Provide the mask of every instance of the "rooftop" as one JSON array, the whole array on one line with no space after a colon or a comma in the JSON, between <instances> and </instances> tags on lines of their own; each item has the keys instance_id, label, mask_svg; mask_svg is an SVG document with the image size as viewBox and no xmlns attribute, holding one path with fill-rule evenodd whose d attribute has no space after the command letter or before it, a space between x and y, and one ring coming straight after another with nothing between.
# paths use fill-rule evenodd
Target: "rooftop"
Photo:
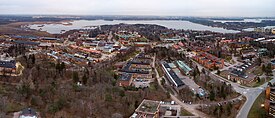
<instances>
[{"instance_id":1,"label":"rooftop","mask_svg":"<svg viewBox=\"0 0 275 118\"><path fill-rule=\"evenodd\" d=\"M37 118L37 115L36 110L35 110L31 108L26 108L22 110L20 114L19 118Z\"/></svg>"},{"instance_id":2,"label":"rooftop","mask_svg":"<svg viewBox=\"0 0 275 118\"><path fill-rule=\"evenodd\" d=\"M172 69L170 65L175 65L170 63L169 63L165 63L164 62L163 67L165 67L165 69L166 73L170 76L169 79L171 77L172 80L171 81L178 87L186 84L184 84L184 83L177 75Z\"/></svg>"},{"instance_id":3,"label":"rooftop","mask_svg":"<svg viewBox=\"0 0 275 118\"><path fill-rule=\"evenodd\" d=\"M142 112L148 114L156 114L154 113L158 112L160 104L160 102L158 101L147 100L143 100L142 102L136 110L136 112Z\"/></svg>"},{"instance_id":4,"label":"rooftop","mask_svg":"<svg viewBox=\"0 0 275 118\"><path fill-rule=\"evenodd\" d=\"M121 75L119 79L119 80L124 81L129 81L131 79L132 75L133 74L129 74L125 73Z\"/></svg>"},{"instance_id":5,"label":"rooftop","mask_svg":"<svg viewBox=\"0 0 275 118\"><path fill-rule=\"evenodd\" d=\"M0 67L9 68L16 68L16 61L14 60L7 61L5 60L0 60Z\"/></svg>"},{"instance_id":6,"label":"rooftop","mask_svg":"<svg viewBox=\"0 0 275 118\"><path fill-rule=\"evenodd\" d=\"M179 66L179 67L185 71L187 73L192 70L189 66L187 66L184 62L179 60L180 61L176 61L176 62Z\"/></svg>"}]
</instances>

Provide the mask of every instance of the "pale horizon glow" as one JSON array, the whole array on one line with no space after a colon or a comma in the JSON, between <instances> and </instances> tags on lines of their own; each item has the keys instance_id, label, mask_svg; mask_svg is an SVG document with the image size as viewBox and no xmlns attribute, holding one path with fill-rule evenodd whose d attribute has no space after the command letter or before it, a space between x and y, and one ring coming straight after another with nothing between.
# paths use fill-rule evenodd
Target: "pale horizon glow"
<instances>
[{"instance_id":1,"label":"pale horizon glow","mask_svg":"<svg viewBox=\"0 0 275 118\"><path fill-rule=\"evenodd\" d=\"M0 0L0 14L22 14L45 15L52 15L50 14L59 15L143 15L166 16L209 16L232 17L275 17L275 0Z\"/></svg>"}]
</instances>

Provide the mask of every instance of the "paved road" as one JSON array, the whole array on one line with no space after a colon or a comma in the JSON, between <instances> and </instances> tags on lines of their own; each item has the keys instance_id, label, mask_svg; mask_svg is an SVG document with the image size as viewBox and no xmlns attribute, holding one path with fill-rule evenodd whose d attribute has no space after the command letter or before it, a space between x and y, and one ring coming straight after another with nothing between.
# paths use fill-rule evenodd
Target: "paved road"
<instances>
[{"instance_id":1,"label":"paved road","mask_svg":"<svg viewBox=\"0 0 275 118\"><path fill-rule=\"evenodd\" d=\"M245 103L239 112L237 116L237 118L246 118L248 115L249 111L251 108L253 104L256 99L265 89L268 83L267 81L266 83L260 86L255 88L247 89L246 92L243 93L244 97L245 95L247 99ZM275 82L275 79L273 75L273 78L270 82L273 83ZM275 74L275 73L273 70L273 74L274 76Z\"/></svg>"},{"instance_id":2,"label":"paved road","mask_svg":"<svg viewBox=\"0 0 275 118\"><path fill-rule=\"evenodd\" d=\"M198 117L207 118L211 117L206 114L202 112L197 110L196 107L197 106L194 106L187 104L184 103L180 100L174 95L170 93L171 99L174 101L189 112ZM165 92L166 90L161 84L161 77L160 77L158 72L155 66L155 62L156 56L155 54L153 60L153 64L152 66L154 67L154 71L155 71L158 82L158 83Z\"/></svg>"},{"instance_id":3,"label":"paved road","mask_svg":"<svg viewBox=\"0 0 275 118\"><path fill-rule=\"evenodd\" d=\"M228 84L231 84L234 90L239 93L246 97L246 101L238 113L236 117L239 118L247 118L249 111L257 97L264 91L266 87L268 82L267 82L264 84L258 87L254 88L243 86L241 85L228 80L218 75L217 75L215 71L211 72L210 71L209 75L211 78L218 79L222 81L224 81ZM233 56L233 58L236 63L226 68L232 67L232 66L241 64L241 63L237 61L236 57ZM198 67L200 71L204 67L197 63L198 62L193 61L193 63L195 63ZM270 82L273 83L275 82L275 78L273 75L273 78ZM274 76L275 74L275 73L273 70L273 74Z\"/></svg>"},{"instance_id":4,"label":"paved road","mask_svg":"<svg viewBox=\"0 0 275 118\"><path fill-rule=\"evenodd\" d=\"M226 82L227 83L231 84L234 90L239 93L245 96L246 97L246 101L238 113L236 117L239 118L247 118L249 111L257 97L264 91L266 87L268 82L258 87L254 88L243 86L228 80L218 75L217 75L215 71L212 72L208 75L212 78L214 78L222 80ZM201 65L195 62L198 66L199 69L204 68ZM236 63L232 66L241 64L240 62L236 61L235 61ZM274 83L275 81L275 80L274 76L273 77L273 79L269 82ZM272 75L275 75L275 74L274 70ZM231 67L230 65L228 68ZM237 58L233 59L236 60L236 59Z\"/></svg>"}]
</instances>

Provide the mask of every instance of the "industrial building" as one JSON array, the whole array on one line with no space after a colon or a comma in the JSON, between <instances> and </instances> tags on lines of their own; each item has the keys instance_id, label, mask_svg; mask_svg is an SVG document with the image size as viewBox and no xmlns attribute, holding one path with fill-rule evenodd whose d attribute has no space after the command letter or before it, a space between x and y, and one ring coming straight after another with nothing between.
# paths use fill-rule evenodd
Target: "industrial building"
<instances>
[{"instance_id":1,"label":"industrial building","mask_svg":"<svg viewBox=\"0 0 275 118\"><path fill-rule=\"evenodd\" d=\"M182 87L180 86L186 85L184 83L177 75L173 70L173 68L176 68L175 64L171 63L163 63L162 66L162 68L165 73L165 75L173 86L178 87Z\"/></svg>"}]
</instances>

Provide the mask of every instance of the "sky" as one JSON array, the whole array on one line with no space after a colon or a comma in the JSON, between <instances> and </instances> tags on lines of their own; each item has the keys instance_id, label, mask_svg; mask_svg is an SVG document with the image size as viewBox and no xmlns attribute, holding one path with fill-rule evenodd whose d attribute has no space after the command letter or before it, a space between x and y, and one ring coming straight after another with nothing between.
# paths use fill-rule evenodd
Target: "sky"
<instances>
[{"instance_id":1,"label":"sky","mask_svg":"<svg viewBox=\"0 0 275 118\"><path fill-rule=\"evenodd\" d=\"M200 16L205 17L209 16L230 17L275 17L275 0L0 0L0 14L19 14L42 15L144 15L167 16Z\"/></svg>"}]
</instances>

